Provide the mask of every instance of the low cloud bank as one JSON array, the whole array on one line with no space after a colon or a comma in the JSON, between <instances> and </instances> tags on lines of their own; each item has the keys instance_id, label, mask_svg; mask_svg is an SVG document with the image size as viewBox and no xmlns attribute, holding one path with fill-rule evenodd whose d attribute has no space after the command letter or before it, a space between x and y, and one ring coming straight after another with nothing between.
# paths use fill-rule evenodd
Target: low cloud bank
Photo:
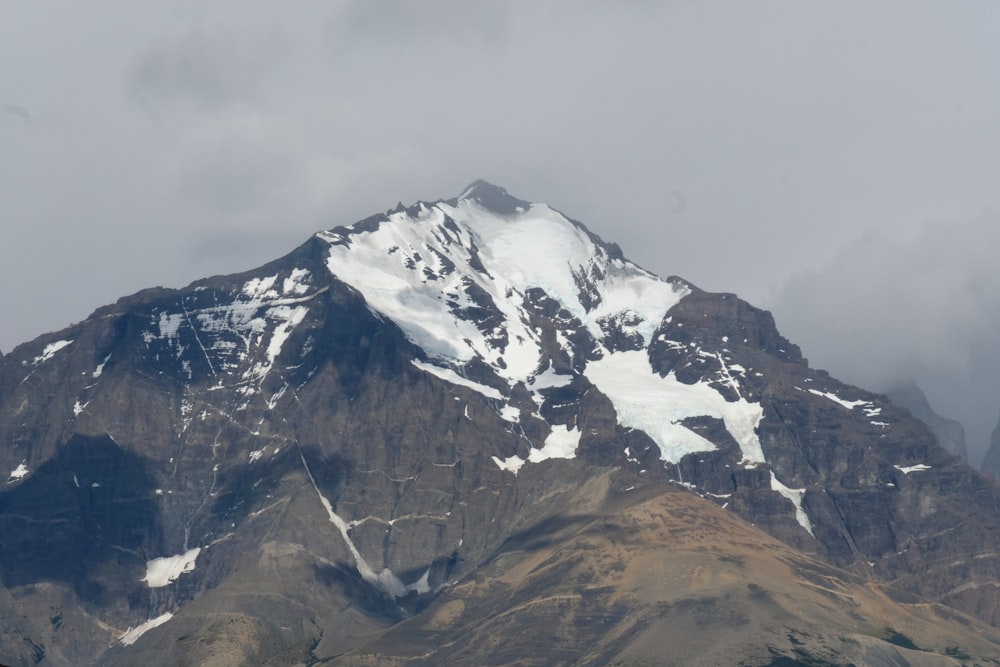
<instances>
[{"instance_id":1,"label":"low cloud bank","mask_svg":"<svg viewBox=\"0 0 1000 667\"><path fill-rule=\"evenodd\" d=\"M1000 214L992 210L972 221L959 224L928 224L907 239L871 232L843 250L829 263L793 276L766 299L764 305L773 311L784 334L801 345L813 366L825 368L840 379L879 391L902 379L913 377L924 390L933 408L942 415L961 421L966 428L970 460L976 466L985 452L1000 406L1000 347L995 343L1000 324L1000 265L995 256L1000 245Z\"/></svg>"}]
</instances>

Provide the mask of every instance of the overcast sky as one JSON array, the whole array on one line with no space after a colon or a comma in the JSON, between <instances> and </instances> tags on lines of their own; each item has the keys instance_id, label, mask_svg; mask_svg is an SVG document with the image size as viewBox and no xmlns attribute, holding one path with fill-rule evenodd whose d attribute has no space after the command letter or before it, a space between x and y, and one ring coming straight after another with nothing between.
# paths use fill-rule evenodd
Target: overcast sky
<instances>
[{"instance_id":1,"label":"overcast sky","mask_svg":"<svg viewBox=\"0 0 1000 667\"><path fill-rule=\"evenodd\" d=\"M154 285L179 287L205 275L248 269L286 253L317 230L351 222L402 202L454 196L476 177L496 182L521 198L549 203L622 247L630 258L662 275L676 274L712 291L731 291L774 312L780 329L801 346L813 365L873 388L903 375L915 375L940 413L965 421L973 456L980 457L1000 409L1000 262L993 259L1000 242L1000 2L774 2L515 0L504 2L457 0L270 2L259 0L3 0L0 17L0 351L78 320L120 296Z\"/></svg>"}]
</instances>

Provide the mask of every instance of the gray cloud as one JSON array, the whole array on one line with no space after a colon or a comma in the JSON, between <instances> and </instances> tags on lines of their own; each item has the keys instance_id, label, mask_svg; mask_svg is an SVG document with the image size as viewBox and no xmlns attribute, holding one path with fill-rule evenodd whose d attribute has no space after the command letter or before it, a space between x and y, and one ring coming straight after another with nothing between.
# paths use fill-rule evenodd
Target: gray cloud
<instances>
[{"instance_id":1,"label":"gray cloud","mask_svg":"<svg viewBox=\"0 0 1000 667\"><path fill-rule=\"evenodd\" d=\"M387 51L419 49L433 51L441 48L456 49L485 44L495 44L503 41L509 28L510 8L507 4L494 2L472 3L461 0L411 0L404 2L377 0L347 0L338 6L326 23L327 35L335 45L349 44L356 47L359 42L367 42L377 49Z\"/></svg>"},{"instance_id":2,"label":"gray cloud","mask_svg":"<svg viewBox=\"0 0 1000 667\"><path fill-rule=\"evenodd\" d=\"M995 343L1000 326L1000 296L993 287L1000 283L1000 266L994 257L1000 244L1000 215L986 212L972 222L927 225L908 239L892 239L881 233L871 233L841 251L830 263L795 275L764 302L772 308L787 335L807 345L811 361L846 380L881 390L902 379L914 377L925 389L937 410L966 424L970 454L974 459L983 455L1000 401L1000 352Z\"/></svg>"},{"instance_id":3,"label":"gray cloud","mask_svg":"<svg viewBox=\"0 0 1000 667\"><path fill-rule=\"evenodd\" d=\"M265 77L288 46L279 27L267 26L244 32L217 27L213 29L196 28L171 41L158 42L145 48L128 68L125 78L129 96L154 113L161 105L192 104L212 109L238 102L251 104L263 102L261 89Z\"/></svg>"},{"instance_id":4,"label":"gray cloud","mask_svg":"<svg viewBox=\"0 0 1000 667\"><path fill-rule=\"evenodd\" d=\"M30 112L22 106L14 104L5 104L3 108L4 113L21 121L26 124L30 124L32 119Z\"/></svg>"}]
</instances>

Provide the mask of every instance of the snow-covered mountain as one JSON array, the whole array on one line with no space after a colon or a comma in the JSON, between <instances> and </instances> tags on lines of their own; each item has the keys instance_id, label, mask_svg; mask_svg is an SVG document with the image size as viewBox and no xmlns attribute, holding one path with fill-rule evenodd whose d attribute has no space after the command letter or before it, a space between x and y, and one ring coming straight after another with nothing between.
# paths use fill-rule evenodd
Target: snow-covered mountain
<instances>
[{"instance_id":1,"label":"snow-covered mountain","mask_svg":"<svg viewBox=\"0 0 1000 667\"><path fill-rule=\"evenodd\" d=\"M22 345L0 360L0 578L0 662L54 665L199 664L483 664L487 657L499 664L602 664L662 655L665 638L687 637L689 626L732 659L705 651L706 664L765 664L777 658L904 664L910 636L945 665L956 656L999 657L1000 489L939 446L930 430L884 397L844 385L808 365L797 347L779 335L771 316L728 294L709 294L678 278L660 279L552 207L520 200L480 180L454 199L419 203L319 233L285 257L243 274L207 278L180 290L148 289L95 312L87 321ZM559 628L536 645L517 643L533 628ZM465 633L482 638L481 646L439 641ZM670 632L651 632L670 618Z\"/></svg>"},{"instance_id":2,"label":"snow-covered mountain","mask_svg":"<svg viewBox=\"0 0 1000 667\"><path fill-rule=\"evenodd\" d=\"M727 364L726 351L709 355L720 362L720 369L694 384L680 383L672 372L662 377L651 368L645 353L657 334L661 343L668 338L658 330L668 311L692 290L680 280L664 281L630 262L548 205L522 203L495 186L477 181L456 200L392 212L384 223L319 234L331 244L327 267L331 274L360 292L371 309L395 322L428 359L412 361L417 367L449 383L465 386L496 402L500 415L513 424L534 417L552 428L544 442L532 443L527 458L513 456L497 464L516 473L522 464L557 456L568 459L575 451L581 434L573 418L566 423L551 423L537 412L549 395L583 377L610 399L624 426L642 430L655 441L665 462L675 463L688 453L714 450L716 446L681 423L686 417L720 417L743 451L743 461L751 465L765 461L754 430L761 417L761 406L739 397L729 402L710 383L726 383L740 394L734 375L747 372L737 364ZM536 406L523 415L510 396L515 387L526 391Z\"/></svg>"}]
</instances>

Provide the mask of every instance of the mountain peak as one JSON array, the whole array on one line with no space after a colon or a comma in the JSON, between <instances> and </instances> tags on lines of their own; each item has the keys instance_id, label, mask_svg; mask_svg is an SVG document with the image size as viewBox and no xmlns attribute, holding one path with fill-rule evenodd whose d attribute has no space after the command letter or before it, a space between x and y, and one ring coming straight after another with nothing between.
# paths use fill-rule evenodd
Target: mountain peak
<instances>
[{"instance_id":1,"label":"mountain peak","mask_svg":"<svg viewBox=\"0 0 1000 667\"><path fill-rule=\"evenodd\" d=\"M972 619L1000 626L1000 485L959 464L907 410L809 367L798 348L780 335L771 316L730 294L708 293L675 278L660 280L556 209L518 200L499 187L479 180L449 201L419 202L319 233L290 253L250 272L206 278L181 289L152 288L124 298L82 322L21 345L0 360L0 665L45 663L49 667L166 667L253 654L258 664L384 662L396 664L613 664L674 658L680 664L744 665L766 655L773 664L870 663L911 664L882 637L919 636L922 664L993 664L1000 651L1000 631ZM454 646L437 641L443 635L466 638ZM666 562L678 576L655 576Z\"/></svg>"},{"instance_id":2,"label":"mountain peak","mask_svg":"<svg viewBox=\"0 0 1000 667\"><path fill-rule=\"evenodd\" d=\"M502 215L513 215L530 207L530 203L510 195L506 189L480 179L475 181L465 188L456 200L461 201L476 201L483 207L495 213Z\"/></svg>"}]
</instances>

